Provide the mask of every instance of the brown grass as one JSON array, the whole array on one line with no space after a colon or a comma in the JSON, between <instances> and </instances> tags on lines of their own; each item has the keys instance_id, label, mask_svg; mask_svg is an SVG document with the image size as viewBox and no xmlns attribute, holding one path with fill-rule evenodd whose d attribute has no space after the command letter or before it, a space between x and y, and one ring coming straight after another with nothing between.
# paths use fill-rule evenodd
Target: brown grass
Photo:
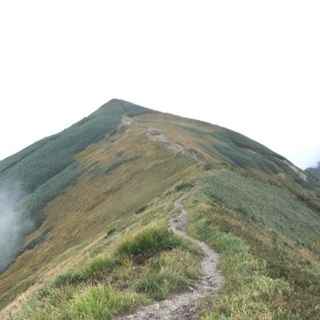
<instances>
[{"instance_id":1,"label":"brown grass","mask_svg":"<svg viewBox=\"0 0 320 320\"><path fill-rule=\"evenodd\" d=\"M123 221L128 220L127 224L138 218L135 213L137 209L150 203L163 194L169 188L185 177L195 172L195 164L182 157L176 157L173 153L154 141L149 140L145 134L144 119L136 121L122 134L109 135L102 140L80 153L77 157L82 165L91 165L90 169L78 179L77 183L71 186L46 206L44 210L47 214L47 218L41 227L29 236L29 240L34 238L48 228L52 229L49 233L46 240L33 249L22 254L0 279L0 292L1 308L24 292L26 298L37 286L30 285L44 281L64 269L80 262L90 246L104 237L112 225L118 220L121 224L126 225ZM106 168L120 158L132 159L107 174L103 173ZM20 296L19 301L25 299ZM93 171L98 170L98 174ZM29 287L31 291L26 291Z\"/></svg>"}]
</instances>

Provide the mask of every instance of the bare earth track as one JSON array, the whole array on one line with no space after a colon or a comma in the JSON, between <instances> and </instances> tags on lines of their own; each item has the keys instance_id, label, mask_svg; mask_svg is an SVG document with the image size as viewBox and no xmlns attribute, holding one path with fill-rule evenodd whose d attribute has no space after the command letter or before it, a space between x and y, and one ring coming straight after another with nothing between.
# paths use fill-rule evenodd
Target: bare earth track
<instances>
[{"instance_id":1,"label":"bare earth track","mask_svg":"<svg viewBox=\"0 0 320 320\"><path fill-rule=\"evenodd\" d=\"M169 227L178 234L182 235L198 245L203 251L205 255L201 264L203 275L186 293L175 295L168 299L161 301L149 306L141 307L133 314L116 318L119 320L137 320L135 319L144 320L150 319L175 320L198 319L203 299L206 295L215 293L220 289L224 281L223 277L219 271L217 271L217 266L219 255L207 245L204 242L196 240L187 234L187 226L188 214L183 205L184 201L196 190L197 186L196 185L174 202L174 209L168 213L169 217ZM178 217L174 217L173 214L177 209L181 211Z\"/></svg>"}]
</instances>

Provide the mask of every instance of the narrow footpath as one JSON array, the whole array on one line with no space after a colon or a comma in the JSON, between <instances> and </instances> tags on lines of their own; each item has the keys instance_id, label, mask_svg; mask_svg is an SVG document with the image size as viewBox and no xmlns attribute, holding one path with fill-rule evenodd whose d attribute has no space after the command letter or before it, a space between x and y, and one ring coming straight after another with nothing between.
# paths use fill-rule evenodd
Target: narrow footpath
<instances>
[{"instance_id":1,"label":"narrow footpath","mask_svg":"<svg viewBox=\"0 0 320 320\"><path fill-rule=\"evenodd\" d=\"M190 285L188 292L171 296L170 299L162 300L151 305L139 308L134 314L116 318L119 320L154 320L174 320L199 319L199 313L203 307L204 299L203 299L206 295L215 293L220 289L224 281L222 274L217 269L219 255L207 245L203 242L195 239L187 234L188 217L188 213L183 204L196 189L198 186L197 184L174 202L174 209L168 213L169 217L169 227L175 232L189 239L200 247L204 253L204 257L201 263L201 266L203 273L202 277L191 287ZM177 209L180 210L180 214L175 218L173 214Z\"/></svg>"}]
</instances>

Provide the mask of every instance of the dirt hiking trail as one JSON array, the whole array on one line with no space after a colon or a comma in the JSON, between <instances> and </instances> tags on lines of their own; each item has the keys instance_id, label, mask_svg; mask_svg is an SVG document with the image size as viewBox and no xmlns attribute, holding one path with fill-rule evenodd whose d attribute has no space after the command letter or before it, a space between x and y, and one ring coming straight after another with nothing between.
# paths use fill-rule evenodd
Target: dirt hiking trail
<instances>
[{"instance_id":1,"label":"dirt hiking trail","mask_svg":"<svg viewBox=\"0 0 320 320\"><path fill-rule=\"evenodd\" d=\"M219 259L219 255L207 245L203 242L195 239L187 234L188 214L183 204L197 188L199 184L197 184L174 202L174 208L168 213L169 217L169 227L175 232L187 238L198 245L204 251L204 257L201 263L201 267L203 275L199 280L189 287L188 292L171 296L171 298L160 301L151 305L139 308L134 314L132 314L116 318L118 320L148 320L152 319L163 320L175 320L198 319L205 302L203 298L208 294L216 293L221 287L224 281L222 274L217 269L217 264ZM180 214L176 217L172 216L177 209L180 210Z\"/></svg>"}]
</instances>

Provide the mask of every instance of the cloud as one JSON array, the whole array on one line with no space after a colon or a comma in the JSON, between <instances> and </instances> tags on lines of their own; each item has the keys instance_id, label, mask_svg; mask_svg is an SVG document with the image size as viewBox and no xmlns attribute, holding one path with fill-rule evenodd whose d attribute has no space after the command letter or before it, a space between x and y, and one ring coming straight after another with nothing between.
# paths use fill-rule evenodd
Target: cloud
<instances>
[{"instance_id":1,"label":"cloud","mask_svg":"<svg viewBox=\"0 0 320 320\"><path fill-rule=\"evenodd\" d=\"M31 230L32 225L30 220L23 217L23 212L19 211L16 209L18 202L22 199L24 195L18 183L10 183L5 187L1 186L0 189L0 273L5 271L8 266L13 262L22 248L24 235Z\"/></svg>"}]
</instances>

